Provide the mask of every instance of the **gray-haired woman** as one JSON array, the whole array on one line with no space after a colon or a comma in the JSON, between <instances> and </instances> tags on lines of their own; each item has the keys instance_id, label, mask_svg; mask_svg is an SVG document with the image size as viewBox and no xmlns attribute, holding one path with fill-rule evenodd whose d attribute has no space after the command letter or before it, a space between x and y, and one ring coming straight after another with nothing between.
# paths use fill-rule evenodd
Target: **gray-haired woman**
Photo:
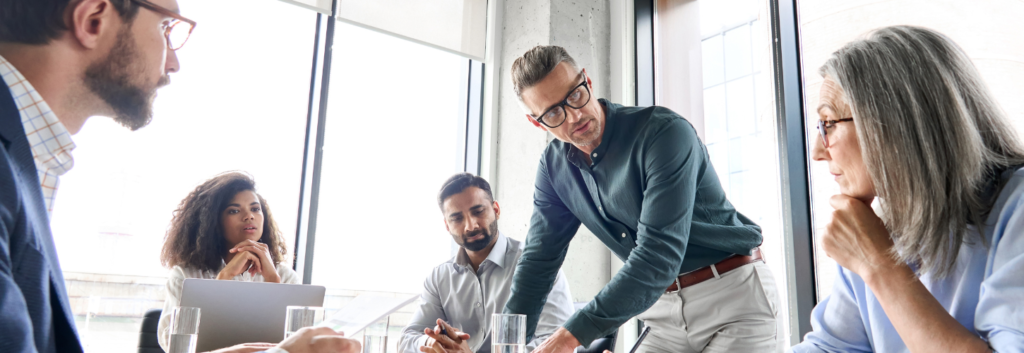
<instances>
[{"instance_id":1,"label":"gray-haired woman","mask_svg":"<svg viewBox=\"0 0 1024 353\"><path fill-rule=\"evenodd\" d=\"M792 352L965 352L1020 351L1024 345L1024 181L1024 149L968 57L956 44L940 33L919 27L897 26L877 30L835 52L820 71L824 77L819 112L820 141L813 142L813 159L827 162L842 192L829 200L835 210L822 238L824 250L841 266L832 293L813 310L813 330ZM877 215L869 205L878 196L881 211Z\"/></svg>"}]
</instances>

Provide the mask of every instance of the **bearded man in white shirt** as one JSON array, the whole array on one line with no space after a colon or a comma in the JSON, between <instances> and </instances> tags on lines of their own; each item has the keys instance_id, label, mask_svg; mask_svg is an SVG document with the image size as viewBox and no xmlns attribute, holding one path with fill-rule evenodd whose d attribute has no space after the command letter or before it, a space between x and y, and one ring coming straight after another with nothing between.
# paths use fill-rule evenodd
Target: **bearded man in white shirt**
<instances>
[{"instance_id":1,"label":"bearded man in white shirt","mask_svg":"<svg viewBox=\"0 0 1024 353\"><path fill-rule=\"evenodd\" d=\"M484 179L468 173L461 173L453 176L445 182L438 196L438 203L444 217L446 228L460 248L452 259L436 267L425 281L419 307L399 341L400 353L414 353L434 346L438 343L426 333L432 330L437 334L443 322L456 328L462 337L461 344L470 351L481 353L491 352L490 331L492 314L501 313L509 296L514 272L523 250L522 242L505 236L499 232L497 222L500 216L500 207L493 197L489 183ZM568 319L574 311L570 291L563 273L559 271L555 284L548 296L539 321L536 336L526 347L529 352L541 343Z\"/></svg>"}]
</instances>

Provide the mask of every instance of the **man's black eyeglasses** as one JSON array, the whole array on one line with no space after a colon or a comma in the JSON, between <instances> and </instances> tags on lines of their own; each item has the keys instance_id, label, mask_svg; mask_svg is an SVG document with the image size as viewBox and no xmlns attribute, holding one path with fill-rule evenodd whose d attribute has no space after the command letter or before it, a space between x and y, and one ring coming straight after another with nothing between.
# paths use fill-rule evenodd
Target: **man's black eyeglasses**
<instances>
[{"instance_id":1,"label":"man's black eyeglasses","mask_svg":"<svg viewBox=\"0 0 1024 353\"><path fill-rule=\"evenodd\" d=\"M563 107L568 106L574 109L581 109L589 103L591 96L587 82L587 77L585 73L580 73L584 81L572 89L560 103L551 107L539 116L533 116L534 119L548 128L557 128L565 122L567 113Z\"/></svg>"},{"instance_id":2,"label":"man's black eyeglasses","mask_svg":"<svg viewBox=\"0 0 1024 353\"><path fill-rule=\"evenodd\" d=\"M819 120L817 128L818 128L823 145L827 149L829 146L829 141L827 137L827 129L831 128L838 123L843 122L853 121L854 120L851 116L850 118L844 118L836 120Z\"/></svg>"},{"instance_id":3,"label":"man's black eyeglasses","mask_svg":"<svg viewBox=\"0 0 1024 353\"><path fill-rule=\"evenodd\" d=\"M164 26L164 34L167 41L168 48L173 51L181 48L187 41L197 23L166 8L146 0L130 0L140 6L163 15L175 19L170 23ZM183 27L175 31L179 26ZM184 28L186 25L188 28Z\"/></svg>"}]
</instances>

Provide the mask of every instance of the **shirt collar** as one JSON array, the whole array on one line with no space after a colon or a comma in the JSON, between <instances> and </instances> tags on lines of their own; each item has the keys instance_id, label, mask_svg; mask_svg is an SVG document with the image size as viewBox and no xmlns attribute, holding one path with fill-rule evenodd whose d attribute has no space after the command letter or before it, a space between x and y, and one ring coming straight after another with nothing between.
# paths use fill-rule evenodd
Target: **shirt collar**
<instances>
[{"instance_id":1,"label":"shirt collar","mask_svg":"<svg viewBox=\"0 0 1024 353\"><path fill-rule=\"evenodd\" d=\"M76 146L71 139L71 135L53 112L49 106L24 76L9 62L0 55L0 77L8 85L17 108L21 114L23 126L30 145L33 156L37 164L46 169L47 172L59 176L65 174L73 165L72 151Z\"/></svg>"},{"instance_id":2,"label":"shirt collar","mask_svg":"<svg viewBox=\"0 0 1024 353\"><path fill-rule=\"evenodd\" d=\"M497 239L494 246L491 250L484 262L491 262L503 268L507 265L505 262L508 242L505 236L499 231ZM471 262L464 248L460 247L455 260L456 264L466 268L472 268Z\"/></svg>"}]
</instances>

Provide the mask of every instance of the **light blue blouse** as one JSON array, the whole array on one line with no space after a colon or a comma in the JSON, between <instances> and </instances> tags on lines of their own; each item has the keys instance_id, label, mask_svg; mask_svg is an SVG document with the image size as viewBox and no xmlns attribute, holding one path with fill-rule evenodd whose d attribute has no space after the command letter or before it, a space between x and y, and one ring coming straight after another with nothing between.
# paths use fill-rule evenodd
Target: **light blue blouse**
<instances>
[{"instance_id":1,"label":"light blue blouse","mask_svg":"<svg viewBox=\"0 0 1024 353\"><path fill-rule=\"evenodd\" d=\"M1024 352L1024 233L1024 168L1013 173L1000 193L986 224L984 235L990 246L965 244L961 247L956 269L947 277L940 279L927 275L920 278L921 282L953 317L971 331L987 341L994 352ZM909 352L875 296L859 275L839 266L839 272L831 295L817 305L812 314L813 331L807 334L803 342L791 348L790 352L872 352L885 353Z\"/></svg>"}]
</instances>

